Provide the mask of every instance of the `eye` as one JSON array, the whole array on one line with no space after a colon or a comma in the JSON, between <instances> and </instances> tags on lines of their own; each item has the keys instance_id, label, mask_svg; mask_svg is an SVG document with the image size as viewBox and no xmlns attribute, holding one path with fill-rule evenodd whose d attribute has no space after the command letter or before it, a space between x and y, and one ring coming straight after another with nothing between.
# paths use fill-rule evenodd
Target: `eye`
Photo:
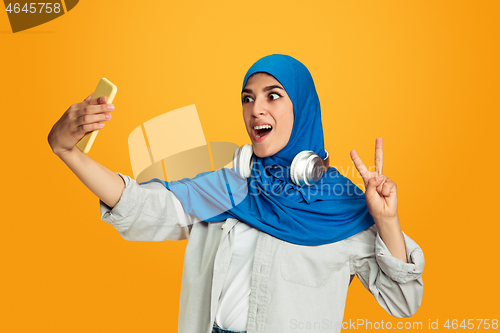
<instances>
[{"instance_id":1,"label":"eye","mask_svg":"<svg viewBox=\"0 0 500 333\"><path fill-rule=\"evenodd\" d=\"M246 103L255 101L251 98L251 97L247 95L248 96L243 96L242 101L242 103Z\"/></svg>"},{"instance_id":2,"label":"eye","mask_svg":"<svg viewBox=\"0 0 500 333\"><path fill-rule=\"evenodd\" d=\"M271 100L276 100L280 98L281 97L283 97L280 94L276 93L271 93L270 92L269 97L271 97Z\"/></svg>"}]
</instances>

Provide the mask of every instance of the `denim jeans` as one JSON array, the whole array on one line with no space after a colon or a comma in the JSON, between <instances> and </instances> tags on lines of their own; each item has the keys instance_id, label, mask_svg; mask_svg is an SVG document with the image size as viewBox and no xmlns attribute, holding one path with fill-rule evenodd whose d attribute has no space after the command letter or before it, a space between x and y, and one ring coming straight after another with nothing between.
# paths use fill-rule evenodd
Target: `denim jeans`
<instances>
[{"instance_id":1,"label":"denim jeans","mask_svg":"<svg viewBox=\"0 0 500 333\"><path fill-rule=\"evenodd\" d=\"M227 330L220 327L215 323L214 324L213 328L212 333L246 333L246 331L239 331Z\"/></svg>"}]
</instances>

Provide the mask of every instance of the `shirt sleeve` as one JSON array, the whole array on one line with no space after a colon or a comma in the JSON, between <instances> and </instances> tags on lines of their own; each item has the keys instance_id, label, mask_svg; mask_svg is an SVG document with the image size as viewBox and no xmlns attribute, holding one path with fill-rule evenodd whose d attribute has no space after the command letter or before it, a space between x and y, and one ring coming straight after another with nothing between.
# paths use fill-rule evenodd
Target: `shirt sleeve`
<instances>
[{"instance_id":1,"label":"shirt sleeve","mask_svg":"<svg viewBox=\"0 0 500 333\"><path fill-rule=\"evenodd\" d=\"M176 197L174 193L165 188L161 182L151 182L147 184L139 184L128 176L117 173L125 181L125 188L117 204L112 209L100 200L101 219L110 224L117 229L121 237L130 241L150 241L179 240L188 239L193 223L199 222L199 219L195 216L185 213L181 203Z\"/></svg>"},{"instance_id":2,"label":"shirt sleeve","mask_svg":"<svg viewBox=\"0 0 500 333\"><path fill-rule=\"evenodd\" d=\"M351 251L351 274L356 274L364 286L373 294L379 305L392 316L400 318L409 317L416 313L421 303L423 295L423 286L422 275L425 261L422 250L413 240L403 233L406 248L408 264L392 255L378 233L376 225L373 226L349 238L349 243Z\"/></svg>"}]
</instances>

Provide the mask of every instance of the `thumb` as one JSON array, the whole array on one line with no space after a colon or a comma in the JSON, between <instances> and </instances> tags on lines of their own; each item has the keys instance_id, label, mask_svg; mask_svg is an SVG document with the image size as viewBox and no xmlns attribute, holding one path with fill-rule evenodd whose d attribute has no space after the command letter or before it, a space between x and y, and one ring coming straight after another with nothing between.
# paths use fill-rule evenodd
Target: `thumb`
<instances>
[{"instance_id":1,"label":"thumb","mask_svg":"<svg viewBox=\"0 0 500 333\"><path fill-rule=\"evenodd\" d=\"M377 194L376 188L384 181L384 177L383 176L379 176L377 177L373 177L368 180L368 185L367 183L366 191L365 195L370 198Z\"/></svg>"}]
</instances>

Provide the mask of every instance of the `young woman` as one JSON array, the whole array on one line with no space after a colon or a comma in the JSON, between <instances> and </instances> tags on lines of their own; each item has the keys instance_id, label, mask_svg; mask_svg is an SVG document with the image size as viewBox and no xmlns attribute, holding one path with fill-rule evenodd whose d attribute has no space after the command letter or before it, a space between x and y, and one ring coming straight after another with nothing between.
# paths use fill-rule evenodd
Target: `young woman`
<instances>
[{"instance_id":1,"label":"young woman","mask_svg":"<svg viewBox=\"0 0 500 333\"><path fill-rule=\"evenodd\" d=\"M258 60L249 70L244 78L242 92L243 118L253 146L244 146L235 153L234 168L204 173L190 180L167 182L156 180L139 184L128 176L113 173L80 152L75 145L86 132L99 128L100 123L109 119L109 107L104 100L87 98L84 102L72 105L54 126L48 138L53 150L101 200L101 218L115 227L124 239L150 241L189 239L185 253L179 319L179 332L280 332L297 331L340 332L347 290L355 274L386 311L396 317L412 316L420 305L423 291L422 274L424 263L423 253L417 244L401 231L397 209L396 184L382 173L382 139L376 139L375 160L376 171L370 174L354 150L351 156L365 183L365 194L334 168L321 169L328 161L324 147L320 106L312 78L306 67L294 58L283 55L271 55Z\"/></svg>"}]
</instances>

